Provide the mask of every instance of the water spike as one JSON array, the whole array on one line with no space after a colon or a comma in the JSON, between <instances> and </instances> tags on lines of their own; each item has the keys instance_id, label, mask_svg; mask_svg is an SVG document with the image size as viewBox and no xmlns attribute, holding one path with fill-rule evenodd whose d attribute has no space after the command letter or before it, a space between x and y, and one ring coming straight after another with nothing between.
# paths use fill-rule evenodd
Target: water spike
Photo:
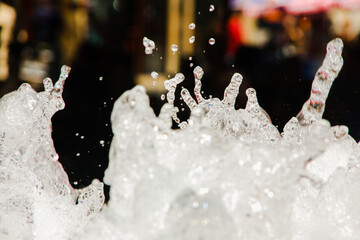
<instances>
[{"instance_id":1,"label":"water spike","mask_svg":"<svg viewBox=\"0 0 360 240\"><path fill-rule=\"evenodd\" d=\"M239 92L239 88L242 82L243 78L241 74L237 73L235 73L232 77L230 83L225 90L224 95L223 101L222 101L225 106L234 106L235 102Z\"/></svg>"},{"instance_id":2,"label":"water spike","mask_svg":"<svg viewBox=\"0 0 360 240\"><path fill-rule=\"evenodd\" d=\"M55 89L53 89L57 92L62 93L64 88L65 81L67 78L71 69L69 66L63 65L61 69L61 71L59 79L55 84Z\"/></svg>"},{"instance_id":3,"label":"water spike","mask_svg":"<svg viewBox=\"0 0 360 240\"><path fill-rule=\"evenodd\" d=\"M175 93L177 85L182 82L185 78L183 74L181 73L177 73L174 78L167 80L164 82L164 86L167 91L168 89L167 98L168 103L172 106L174 111L173 112L172 117L176 123L180 123L180 119L177 116L178 108L174 107Z\"/></svg>"},{"instance_id":4,"label":"water spike","mask_svg":"<svg viewBox=\"0 0 360 240\"><path fill-rule=\"evenodd\" d=\"M193 99L189 92L186 88L185 88L181 90L181 94L182 98L187 105L190 109L190 110L194 109L197 105L196 101Z\"/></svg>"},{"instance_id":5,"label":"water spike","mask_svg":"<svg viewBox=\"0 0 360 240\"><path fill-rule=\"evenodd\" d=\"M62 95L64 88L65 81L67 78L71 69L69 66L63 65L61 69L61 73L60 74L59 79L55 84L55 85L52 91L52 95L54 98L55 102L55 106L57 110L61 110L64 109L65 105ZM49 80L44 79L44 87L49 87L50 90L51 86L50 84L49 86Z\"/></svg>"},{"instance_id":6,"label":"water spike","mask_svg":"<svg viewBox=\"0 0 360 240\"><path fill-rule=\"evenodd\" d=\"M292 117L286 124L284 127L283 132L282 134L281 134L284 139L289 140L295 142L299 142L300 140L300 134L299 130L300 126L298 119L296 117Z\"/></svg>"},{"instance_id":7,"label":"water spike","mask_svg":"<svg viewBox=\"0 0 360 240\"><path fill-rule=\"evenodd\" d=\"M203 76L204 72L202 68L199 66L197 66L193 71L195 79L195 84L194 91L196 98L199 104L200 103L204 101L204 99L201 94L201 87L202 85L201 80Z\"/></svg>"},{"instance_id":8,"label":"water spike","mask_svg":"<svg viewBox=\"0 0 360 240\"><path fill-rule=\"evenodd\" d=\"M246 94L248 98L248 101L247 101L245 110L256 115L259 114L261 109L258 103L258 102L255 89L251 88L249 88L246 90Z\"/></svg>"},{"instance_id":9,"label":"water spike","mask_svg":"<svg viewBox=\"0 0 360 240\"><path fill-rule=\"evenodd\" d=\"M343 59L341 55L343 47L343 43L340 38L336 38L328 43L327 48L327 52L323 63L320 67L315 75L312 86L310 97L304 104L301 110L298 114L297 117L301 125L308 125L316 121L318 121L322 118L325 108L325 103L329 93L331 87L333 82L338 75L342 67L343 63Z\"/></svg>"}]
</instances>

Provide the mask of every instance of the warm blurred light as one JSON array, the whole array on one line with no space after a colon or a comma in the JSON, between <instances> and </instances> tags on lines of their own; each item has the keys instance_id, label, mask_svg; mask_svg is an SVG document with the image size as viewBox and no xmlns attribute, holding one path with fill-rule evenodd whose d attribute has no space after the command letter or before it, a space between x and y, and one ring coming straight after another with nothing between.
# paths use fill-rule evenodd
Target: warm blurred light
<instances>
[{"instance_id":1,"label":"warm blurred light","mask_svg":"<svg viewBox=\"0 0 360 240\"><path fill-rule=\"evenodd\" d=\"M268 11L272 9L282 7L289 13L296 14L309 13L313 13L326 10L332 7L337 7L349 9L360 9L360 0L230 0L230 5L233 10L242 10L248 14L253 15L258 15Z\"/></svg>"}]
</instances>

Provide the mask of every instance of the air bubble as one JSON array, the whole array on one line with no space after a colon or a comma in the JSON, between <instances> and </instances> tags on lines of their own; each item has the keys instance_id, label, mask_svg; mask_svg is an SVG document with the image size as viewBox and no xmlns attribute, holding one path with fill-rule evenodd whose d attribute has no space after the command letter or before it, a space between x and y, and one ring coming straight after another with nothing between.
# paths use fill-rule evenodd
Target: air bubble
<instances>
[{"instance_id":1,"label":"air bubble","mask_svg":"<svg viewBox=\"0 0 360 240\"><path fill-rule=\"evenodd\" d=\"M215 43L215 39L214 38L210 38L209 40L209 44L212 45L216 44Z\"/></svg>"},{"instance_id":2,"label":"air bubble","mask_svg":"<svg viewBox=\"0 0 360 240\"><path fill-rule=\"evenodd\" d=\"M196 26L195 23L190 23L189 25L189 29L194 30Z\"/></svg>"}]
</instances>

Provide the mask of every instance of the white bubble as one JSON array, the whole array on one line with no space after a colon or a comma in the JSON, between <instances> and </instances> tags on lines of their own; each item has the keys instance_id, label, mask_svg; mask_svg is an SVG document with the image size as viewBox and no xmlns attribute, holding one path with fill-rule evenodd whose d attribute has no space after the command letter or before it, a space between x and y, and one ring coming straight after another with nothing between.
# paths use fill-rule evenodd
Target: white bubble
<instances>
[{"instance_id":1,"label":"white bubble","mask_svg":"<svg viewBox=\"0 0 360 240\"><path fill-rule=\"evenodd\" d=\"M191 55L188 59L191 61L192 59Z\"/></svg>"},{"instance_id":2,"label":"white bubble","mask_svg":"<svg viewBox=\"0 0 360 240\"><path fill-rule=\"evenodd\" d=\"M102 81L103 79L102 75L101 77L100 75L99 80Z\"/></svg>"},{"instance_id":3,"label":"white bubble","mask_svg":"<svg viewBox=\"0 0 360 240\"><path fill-rule=\"evenodd\" d=\"M189 29L194 30L196 26L195 23L190 23L189 25Z\"/></svg>"},{"instance_id":4,"label":"white bubble","mask_svg":"<svg viewBox=\"0 0 360 240\"><path fill-rule=\"evenodd\" d=\"M211 12L213 12L215 9L214 5L210 5L209 10Z\"/></svg>"},{"instance_id":5,"label":"white bubble","mask_svg":"<svg viewBox=\"0 0 360 240\"><path fill-rule=\"evenodd\" d=\"M209 44L212 45L216 44L215 43L215 39L214 38L210 38L209 40Z\"/></svg>"},{"instance_id":6,"label":"white bubble","mask_svg":"<svg viewBox=\"0 0 360 240\"><path fill-rule=\"evenodd\" d=\"M163 94L161 94L161 100L165 100L165 95Z\"/></svg>"}]
</instances>

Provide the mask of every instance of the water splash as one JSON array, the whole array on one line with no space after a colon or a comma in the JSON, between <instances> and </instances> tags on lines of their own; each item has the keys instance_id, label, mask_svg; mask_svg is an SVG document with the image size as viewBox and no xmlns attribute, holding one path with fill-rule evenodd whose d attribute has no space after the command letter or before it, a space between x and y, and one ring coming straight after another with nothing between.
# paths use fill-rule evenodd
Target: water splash
<instances>
[{"instance_id":1,"label":"water splash","mask_svg":"<svg viewBox=\"0 0 360 240\"><path fill-rule=\"evenodd\" d=\"M100 210L103 203L102 182L95 182L86 189L78 191L73 189L70 184L67 176L60 163L51 138L51 118L54 113L64 108L65 104L62 95L65 81L70 71L69 67L63 65L59 79L54 85L50 77L44 80L44 91L38 93L33 90L29 84L22 84L17 91L5 95L0 102L0 130L1 134L0 185L0 239L64 239L79 227L85 224L89 215ZM96 200L87 193L93 186L97 190L90 190L102 198ZM82 200L76 205L77 197ZM76 223L71 221L77 219Z\"/></svg>"},{"instance_id":2,"label":"water splash","mask_svg":"<svg viewBox=\"0 0 360 240\"><path fill-rule=\"evenodd\" d=\"M248 99L245 109L235 110L234 106L243 77L235 72L222 100L215 98L206 99L202 96L201 89L204 72L199 66L194 71L194 99L186 88L181 89L182 99L191 110L190 119L180 123L176 115L178 110L174 105L176 87L185 79L180 72L164 83L167 92L167 100L157 117L149 105L149 100L144 87L138 86L124 93L115 103L111 118L114 136L109 155L110 161L103 180L111 186L109 203L97 214L103 204L102 183L95 180L92 185L78 192L72 189L60 164L49 156L42 146L52 144L49 133L36 145L29 144L39 131L34 126L35 119L44 116L37 106L49 105L50 113L64 106L57 103L52 84L46 79L46 91L38 94L25 85L16 92L6 96L0 102L0 120L0 204L0 239L122 239L126 240L197 239L249 239L253 240L274 239L312 240L317 239L335 239L356 240L360 234L359 179L360 147L348 134L348 128L344 126L332 126L325 120L321 119L323 109L312 104L318 101L324 105L331 83L322 80L322 72L313 80L324 84L314 83L312 94L298 116L291 118L280 134L258 102L255 89L250 88L245 91ZM341 68L341 40L336 39L329 43L327 55L321 68L332 82ZM182 129L172 130L172 119L181 125ZM20 219L17 225L11 224L13 219ZM44 132L50 132L48 121Z\"/></svg>"},{"instance_id":3,"label":"water splash","mask_svg":"<svg viewBox=\"0 0 360 240\"><path fill-rule=\"evenodd\" d=\"M216 98L205 99L201 93L201 79L205 73L198 66L194 70L195 85L193 98L186 88L181 89L181 97L191 111L190 119L186 121L186 129L172 131L170 117L174 117L174 92L179 81L172 79L164 84L169 94L158 118L149 107L149 100L143 87L138 86L126 92L115 104L112 118L114 138L110 154L110 162L104 180L111 185L111 200L99 218L93 220L79 239L113 238L134 239L297 239L303 240L320 239L355 239L359 236L360 208L357 203L360 195L356 189L360 186L358 182L360 154L359 146L348 134L346 126L332 126L325 120L315 117L306 125L294 117L286 124L281 135L271 123L270 118L258 103L255 90L249 87L246 92L248 99L245 109L234 110L234 105L243 77L236 72L225 91L223 101ZM341 51L333 52L333 59L339 59ZM322 67L326 68L333 63L326 60ZM340 40L335 40L328 45L336 44Z\"/></svg>"}]
</instances>

